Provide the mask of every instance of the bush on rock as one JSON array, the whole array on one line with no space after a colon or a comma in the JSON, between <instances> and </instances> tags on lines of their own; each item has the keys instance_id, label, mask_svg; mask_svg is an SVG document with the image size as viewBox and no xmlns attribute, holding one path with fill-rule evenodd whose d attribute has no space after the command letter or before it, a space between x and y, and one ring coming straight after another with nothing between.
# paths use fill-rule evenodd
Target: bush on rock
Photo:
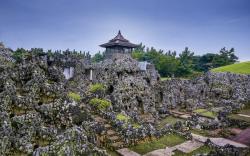
<instances>
[{"instance_id":1,"label":"bush on rock","mask_svg":"<svg viewBox=\"0 0 250 156\"><path fill-rule=\"evenodd\" d=\"M109 107L111 106L111 102L105 99L94 98L92 99L91 99L89 103L94 106L96 107L100 110L105 110Z\"/></svg>"},{"instance_id":2,"label":"bush on rock","mask_svg":"<svg viewBox=\"0 0 250 156\"><path fill-rule=\"evenodd\" d=\"M92 93L100 92L104 92L105 90L105 86L104 85L100 83L98 83L90 85L89 91Z\"/></svg>"},{"instance_id":3,"label":"bush on rock","mask_svg":"<svg viewBox=\"0 0 250 156\"><path fill-rule=\"evenodd\" d=\"M79 102L81 99L81 97L78 93L70 92L68 93L68 97L77 102Z\"/></svg>"}]
</instances>

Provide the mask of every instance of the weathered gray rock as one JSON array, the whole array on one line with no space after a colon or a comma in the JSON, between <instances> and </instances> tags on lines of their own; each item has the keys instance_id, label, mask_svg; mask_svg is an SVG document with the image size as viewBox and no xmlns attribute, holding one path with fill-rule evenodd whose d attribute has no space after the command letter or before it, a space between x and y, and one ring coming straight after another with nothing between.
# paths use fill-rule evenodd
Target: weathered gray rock
<instances>
[{"instance_id":1,"label":"weathered gray rock","mask_svg":"<svg viewBox=\"0 0 250 156\"><path fill-rule=\"evenodd\" d=\"M163 105L167 107L183 107L188 109L192 109L204 107L204 108L212 106L217 107L221 107L231 106L232 109L235 110L242 108L244 104L250 101L249 91L250 85L250 75L244 75L228 73L213 73L209 72L204 75L198 78L191 80L186 80L176 79L168 80L161 82L161 91L163 95Z\"/></svg>"},{"instance_id":2,"label":"weathered gray rock","mask_svg":"<svg viewBox=\"0 0 250 156\"><path fill-rule=\"evenodd\" d=\"M137 141L146 137L158 137L174 130L182 130L185 125L179 122L175 126L167 125L159 131L154 126L159 114L164 115L168 114L168 109L171 108L181 107L190 110L213 106L227 108L219 115L223 119L223 113L229 113L234 110L241 108L246 102L250 101L250 76L225 73L208 73L194 80L187 80L175 79L164 81L159 81L159 74L150 63L145 70L141 70L138 66L138 62L127 55L118 55L97 64L92 64L87 60L83 58L78 58L78 55L68 55L56 54L49 56L42 54L36 55L31 52L30 57L18 62L11 61L11 53L6 49L0 47L0 58L4 60L0 64L0 136L0 155L11 155L14 153L40 155L44 154L65 155L87 155L95 153L99 155L107 155L107 153L99 148L94 146L97 142L97 135L101 135L105 133L107 122L111 122L109 127L119 132L119 136L113 136L112 139L120 140L119 145L123 145L133 144ZM107 111L96 111L89 104L89 100L96 97L105 99L112 102L112 104ZM89 87L96 83L100 83L106 86L106 90L100 94L93 94L89 92ZM192 125L195 125L203 122L208 124L200 126L210 126L214 127L218 126L218 119L212 122L201 120L201 118L191 117L194 118ZM131 121L140 124L135 129L131 122L126 123L117 119L116 114L121 113L126 116L129 117ZM64 67L74 67L74 73L73 77L66 80L63 74ZM67 96L69 91L79 93L81 98L78 102ZM94 111L107 120L103 123L94 121Z\"/></svg>"}]
</instances>

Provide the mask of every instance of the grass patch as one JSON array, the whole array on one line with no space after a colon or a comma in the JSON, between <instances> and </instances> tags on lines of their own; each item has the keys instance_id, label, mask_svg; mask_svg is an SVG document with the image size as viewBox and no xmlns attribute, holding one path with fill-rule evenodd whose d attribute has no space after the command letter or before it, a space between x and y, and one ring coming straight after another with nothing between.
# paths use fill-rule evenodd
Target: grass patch
<instances>
[{"instance_id":1,"label":"grass patch","mask_svg":"<svg viewBox=\"0 0 250 156\"><path fill-rule=\"evenodd\" d=\"M184 142L187 140L183 137L175 134L168 134L170 135L166 135L156 140L149 142L142 143L137 145L130 148L131 150L136 152L140 154L145 154L154 150L160 149L164 149L167 147L165 146L171 147Z\"/></svg>"},{"instance_id":2,"label":"grass patch","mask_svg":"<svg viewBox=\"0 0 250 156\"><path fill-rule=\"evenodd\" d=\"M180 151L177 150L173 153L175 153L174 156L192 156L198 154L208 154L211 150L212 152L212 148L211 148L207 146L203 146L189 153L184 153Z\"/></svg>"},{"instance_id":3,"label":"grass patch","mask_svg":"<svg viewBox=\"0 0 250 156\"><path fill-rule=\"evenodd\" d=\"M159 128L163 128L166 124L171 124L172 125L176 123L178 121L185 121L182 119L171 116L169 116L161 120L158 126Z\"/></svg>"},{"instance_id":4,"label":"grass patch","mask_svg":"<svg viewBox=\"0 0 250 156\"><path fill-rule=\"evenodd\" d=\"M216 117L215 113L209 111L201 113L201 115L205 116L206 117L215 118Z\"/></svg>"},{"instance_id":5,"label":"grass patch","mask_svg":"<svg viewBox=\"0 0 250 156\"><path fill-rule=\"evenodd\" d=\"M196 113L202 113L208 111L205 109L197 109L193 111Z\"/></svg>"},{"instance_id":6,"label":"grass patch","mask_svg":"<svg viewBox=\"0 0 250 156\"><path fill-rule=\"evenodd\" d=\"M202 116L210 118L216 118L217 114L211 111L209 111L205 109L197 109L192 112L194 112Z\"/></svg>"},{"instance_id":7,"label":"grass patch","mask_svg":"<svg viewBox=\"0 0 250 156\"><path fill-rule=\"evenodd\" d=\"M73 92L69 92L68 95L68 97L75 101L79 102L81 99L80 95L77 93Z\"/></svg>"},{"instance_id":8,"label":"grass patch","mask_svg":"<svg viewBox=\"0 0 250 156\"><path fill-rule=\"evenodd\" d=\"M241 116L237 114L232 114L228 116L230 120L231 119L235 120L244 121L250 123L250 117L247 117Z\"/></svg>"},{"instance_id":9,"label":"grass patch","mask_svg":"<svg viewBox=\"0 0 250 156\"><path fill-rule=\"evenodd\" d=\"M107 153L111 156L120 156L116 151L112 151L108 149L107 148Z\"/></svg>"},{"instance_id":10,"label":"grass patch","mask_svg":"<svg viewBox=\"0 0 250 156\"><path fill-rule=\"evenodd\" d=\"M250 117L250 109L248 108L249 109L244 109L238 112L240 114L249 115Z\"/></svg>"},{"instance_id":11,"label":"grass patch","mask_svg":"<svg viewBox=\"0 0 250 156\"><path fill-rule=\"evenodd\" d=\"M167 80L171 80L171 77L161 77L160 80L163 81Z\"/></svg>"},{"instance_id":12,"label":"grass patch","mask_svg":"<svg viewBox=\"0 0 250 156\"><path fill-rule=\"evenodd\" d=\"M209 136L209 132L210 131L206 130L192 129L191 132L192 133L204 136L209 137L210 135Z\"/></svg>"},{"instance_id":13,"label":"grass patch","mask_svg":"<svg viewBox=\"0 0 250 156\"><path fill-rule=\"evenodd\" d=\"M236 63L235 64L224 66L210 70L213 72L230 72L240 74L250 74L250 61L246 62Z\"/></svg>"}]
</instances>

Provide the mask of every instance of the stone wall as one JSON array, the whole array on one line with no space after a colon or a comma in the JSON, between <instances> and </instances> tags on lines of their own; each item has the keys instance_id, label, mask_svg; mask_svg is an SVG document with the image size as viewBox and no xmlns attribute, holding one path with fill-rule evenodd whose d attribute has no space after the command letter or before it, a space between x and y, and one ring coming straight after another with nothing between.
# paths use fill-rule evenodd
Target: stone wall
<instances>
[{"instance_id":1,"label":"stone wall","mask_svg":"<svg viewBox=\"0 0 250 156\"><path fill-rule=\"evenodd\" d=\"M202 76L192 80L174 79L164 81L160 82L160 89L163 95L163 100L162 107L173 107L171 108L181 107L189 109L195 109L196 107L223 106L230 106L234 109L238 109L242 107L246 103L250 101L250 75L243 75L228 73L214 73L208 72Z\"/></svg>"}]
</instances>

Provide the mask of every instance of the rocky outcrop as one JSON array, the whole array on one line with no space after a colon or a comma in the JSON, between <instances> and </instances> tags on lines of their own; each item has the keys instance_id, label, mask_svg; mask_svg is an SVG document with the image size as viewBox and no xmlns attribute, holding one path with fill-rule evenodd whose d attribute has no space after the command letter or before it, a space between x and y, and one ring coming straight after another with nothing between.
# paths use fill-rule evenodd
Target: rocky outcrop
<instances>
[{"instance_id":1,"label":"rocky outcrop","mask_svg":"<svg viewBox=\"0 0 250 156\"><path fill-rule=\"evenodd\" d=\"M213 106L214 107L230 107L234 110L236 110L243 107L246 103L250 101L250 75L243 75L228 73L214 73L208 72L202 76L192 80L188 80L176 79L168 80L161 82L161 89L163 96L163 107L174 108L179 107L186 108L192 110L192 109L204 107L204 108Z\"/></svg>"},{"instance_id":2,"label":"rocky outcrop","mask_svg":"<svg viewBox=\"0 0 250 156\"><path fill-rule=\"evenodd\" d=\"M159 80L159 75L152 65L148 65L148 70L144 71L140 70L139 66L137 61L133 59L128 55L114 57L111 59L107 59L102 62L90 66L82 65L81 68L77 67L76 71L78 71L74 80L72 81L78 81L82 89L87 83L102 83L107 87L106 98L111 100L113 109L115 111L120 111L122 110L127 111L131 111L135 110L141 113L143 112L145 113L149 112L151 113L155 112L155 103L158 103L156 96L155 88ZM92 72L92 80L90 80L91 74Z\"/></svg>"},{"instance_id":3,"label":"rocky outcrop","mask_svg":"<svg viewBox=\"0 0 250 156\"><path fill-rule=\"evenodd\" d=\"M87 111L80 108L80 103L73 101L67 95L67 91L65 88L65 80L60 66L52 65L49 66L47 62L34 56L35 58L25 60L20 63L9 66L3 62L0 73L0 128L0 155L73 155L87 155L95 153L99 155L107 155L106 152L94 146L95 142L95 134L91 133L88 127L93 123L91 116ZM81 116L80 120L76 119L76 116ZM85 125L81 123L86 122Z\"/></svg>"},{"instance_id":4,"label":"rocky outcrop","mask_svg":"<svg viewBox=\"0 0 250 156\"><path fill-rule=\"evenodd\" d=\"M1 46L0 49L0 72L0 143L0 155L71 155L88 155L92 154L103 155L107 155L105 151L101 149L104 137L102 135L115 130L115 134L106 136L113 144L115 148L125 144L135 143L139 140L148 137L160 136L168 132L171 128L167 127L159 131L153 126L158 117L158 113L164 113L170 108L180 107L189 110L197 108L216 106L225 108L230 107L230 110L235 110L241 108L246 102L250 101L250 76L225 73L208 73L198 78L191 80L173 79L165 81L160 81L159 76L153 65L148 64L145 70L140 69L137 61L133 59L128 55L118 55L97 64L92 64L83 56L78 58L78 54L71 54L63 55L58 53L54 54L46 54L38 52L34 53L26 53L26 57L20 61L16 62L12 59L12 51ZM92 98L105 103L108 108L103 110L97 110L96 107L89 105ZM100 93L91 93L89 88L95 84L101 84L105 89ZM64 68L74 67L74 72L73 77L66 79L63 74ZM175 131L180 131L183 125L177 124L174 127ZM106 122L95 121L100 118ZM118 118L118 113L125 122ZM69 93L72 93L70 98ZM96 143L98 147L94 146Z\"/></svg>"},{"instance_id":5,"label":"rocky outcrop","mask_svg":"<svg viewBox=\"0 0 250 156\"><path fill-rule=\"evenodd\" d=\"M5 65L10 66L14 61L15 60L11 57L12 55L12 50L8 48L5 48L5 47L1 41L0 44L0 65L3 66L7 66Z\"/></svg>"}]
</instances>

